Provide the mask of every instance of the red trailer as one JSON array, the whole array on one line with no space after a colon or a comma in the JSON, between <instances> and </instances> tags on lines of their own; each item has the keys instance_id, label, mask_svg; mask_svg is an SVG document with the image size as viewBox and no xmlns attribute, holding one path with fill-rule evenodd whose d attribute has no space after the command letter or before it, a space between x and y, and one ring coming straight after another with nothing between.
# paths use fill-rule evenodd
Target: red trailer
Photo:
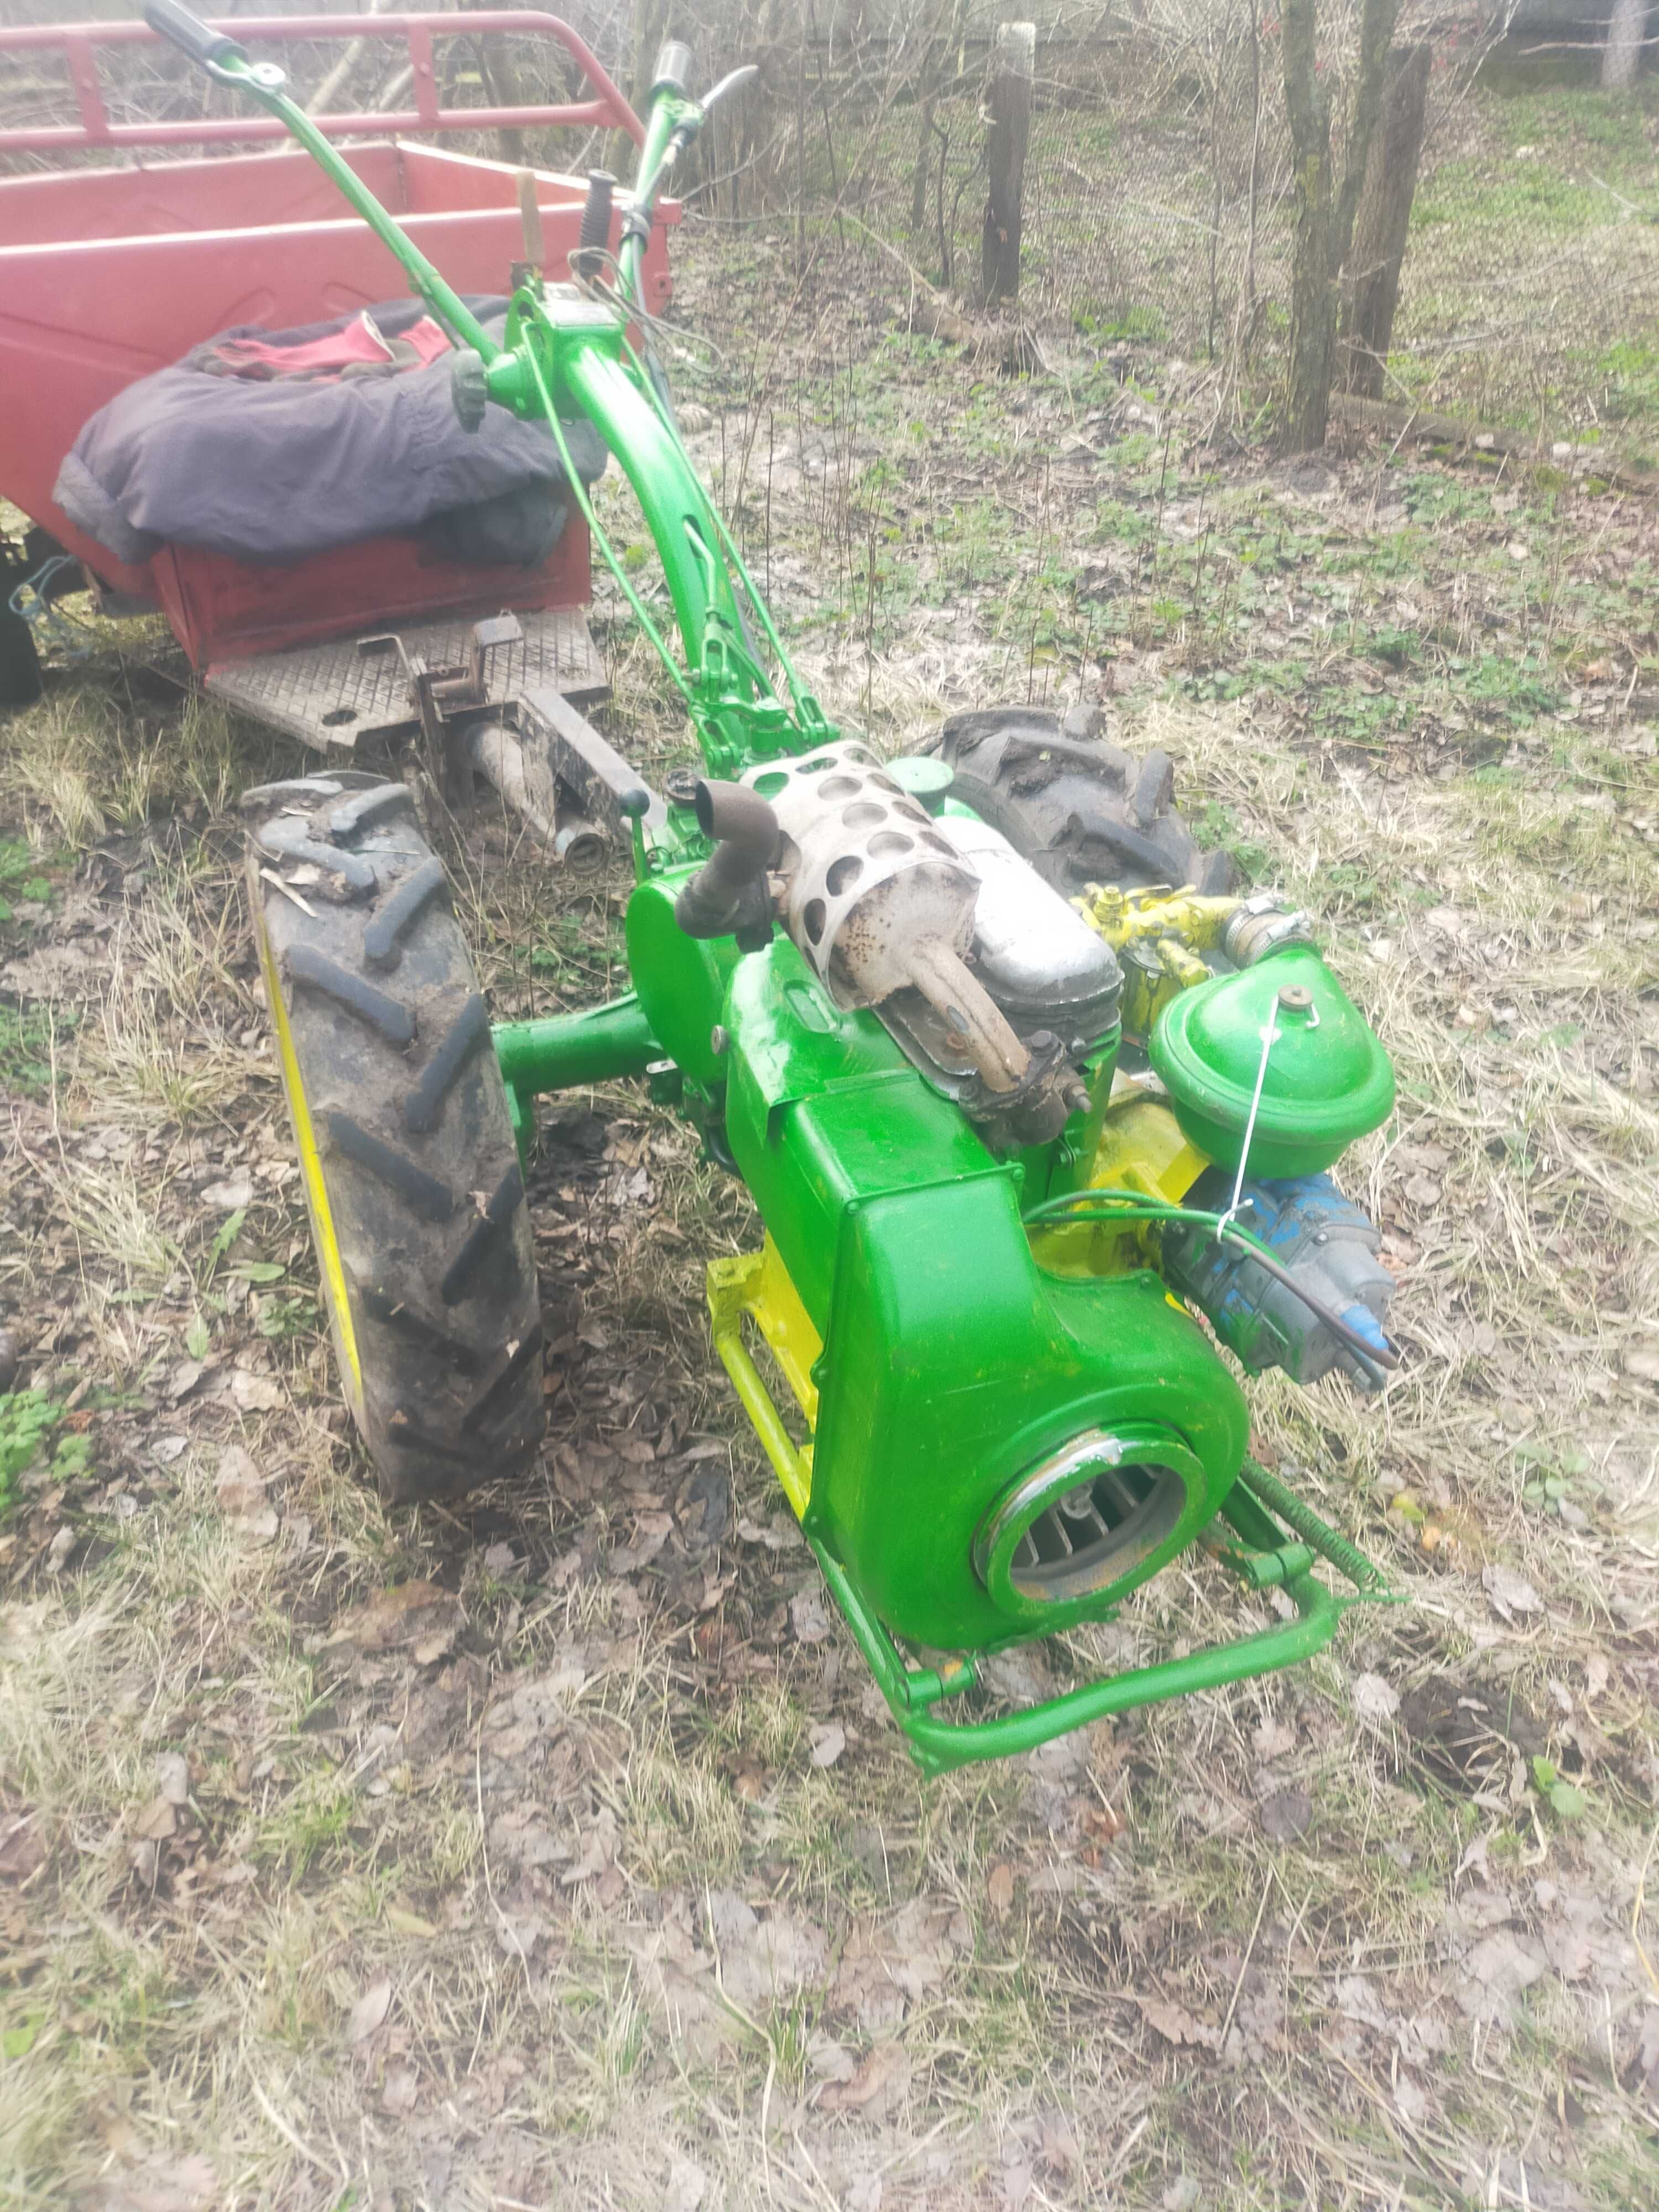
<instances>
[{"instance_id":1,"label":"red trailer","mask_svg":"<svg viewBox=\"0 0 1659 2212\"><path fill-rule=\"evenodd\" d=\"M279 566L170 545L142 568L127 567L74 526L51 496L60 465L86 420L122 388L239 322L289 328L370 305L404 288L398 266L303 152L286 150L145 161L154 149L242 143L282 134L274 119L237 113L136 123L112 120L97 70L100 50L156 38L139 21L0 28L0 57L61 55L80 120L0 131L0 155L71 155L77 165L0 178L0 493L82 562L100 588L123 603L159 607L209 688L308 741L340 744L413 720L404 654L356 651L364 633L397 631L410 657L441 669L465 660L473 623L511 609L519 617L485 658L484 681L492 699L537 683L580 696L603 683L582 612L589 599L588 533L576 514L544 568L481 568L444 559L411 538L380 538ZM395 41L406 47L412 104L405 112L318 116L330 137L376 141L347 148L346 158L458 291L500 294L522 251L519 168L412 142L406 133L569 127L643 136L638 118L599 62L568 26L548 14L469 10L464 13L235 19L221 26L250 48L307 40ZM585 78L586 96L556 104L490 108L441 106L434 40L506 33L546 40L550 60ZM567 276L587 189L582 179L536 170L548 278ZM665 307L671 291L665 234L679 210L663 206L647 253L647 300Z\"/></svg>"}]
</instances>

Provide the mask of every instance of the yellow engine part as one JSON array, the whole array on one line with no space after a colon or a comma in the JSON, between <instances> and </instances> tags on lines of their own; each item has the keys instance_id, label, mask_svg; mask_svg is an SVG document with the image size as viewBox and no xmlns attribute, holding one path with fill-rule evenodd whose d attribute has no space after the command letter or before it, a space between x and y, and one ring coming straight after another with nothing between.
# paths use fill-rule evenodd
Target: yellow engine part
<instances>
[{"instance_id":1,"label":"yellow engine part","mask_svg":"<svg viewBox=\"0 0 1659 2212\"><path fill-rule=\"evenodd\" d=\"M1236 896L1215 896L1155 886L1127 890L1116 886L1091 884L1073 902L1091 925L1117 950L1139 939L1168 937L1197 951L1218 944L1226 925L1244 902Z\"/></svg>"},{"instance_id":2,"label":"yellow engine part","mask_svg":"<svg viewBox=\"0 0 1659 2212\"><path fill-rule=\"evenodd\" d=\"M1211 1162L1187 1140L1169 1104L1130 1078L1116 1076L1096 1143L1086 1188L1132 1191L1149 1198L1175 1203L1182 1200ZM1042 1266L1059 1273L1097 1275L1120 1273L1146 1264L1148 1224L1120 1228L1099 1222L1039 1227L1032 1232L1033 1250Z\"/></svg>"},{"instance_id":3,"label":"yellow engine part","mask_svg":"<svg viewBox=\"0 0 1659 2212\"><path fill-rule=\"evenodd\" d=\"M755 1325L787 1382L810 1431L816 1428L819 1394L811 1370L823 1352L822 1340L769 1235L760 1253L714 1260L707 1267L708 1296L714 1346L798 1517L805 1514L811 1488L813 1445L796 1445L750 1353L742 1329L745 1317Z\"/></svg>"},{"instance_id":4,"label":"yellow engine part","mask_svg":"<svg viewBox=\"0 0 1659 2212\"><path fill-rule=\"evenodd\" d=\"M1140 1039L1148 1036L1164 1006L1182 989L1208 980L1212 972L1200 955L1219 943L1227 924L1243 902L1237 896L1213 896L1157 887L1133 890L1091 884L1073 904L1119 954L1124 973L1121 1017L1126 1033Z\"/></svg>"}]
</instances>

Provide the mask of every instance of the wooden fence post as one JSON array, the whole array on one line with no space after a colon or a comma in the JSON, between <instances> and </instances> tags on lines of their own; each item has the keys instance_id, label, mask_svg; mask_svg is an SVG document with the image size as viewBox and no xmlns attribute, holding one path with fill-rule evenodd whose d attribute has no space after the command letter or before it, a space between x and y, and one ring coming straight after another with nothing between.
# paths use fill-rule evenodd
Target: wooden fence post
<instances>
[{"instance_id":1,"label":"wooden fence post","mask_svg":"<svg viewBox=\"0 0 1659 2212\"><path fill-rule=\"evenodd\" d=\"M988 186L982 237L981 295L986 305L1018 296L1021 239L1023 176L1028 145L1036 28L1033 23L1011 22L997 26L988 92L988 127L987 146Z\"/></svg>"},{"instance_id":2,"label":"wooden fence post","mask_svg":"<svg viewBox=\"0 0 1659 2212\"><path fill-rule=\"evenodd\" d=\"M1353 231L1344 305L1339 371L1343 387L1351 396L1381 399L1425 123L1426 96L1432 48L1422 43L1393 49L1389 56L1381 113L1372 139Z\"/></svg>"}]
</instances>

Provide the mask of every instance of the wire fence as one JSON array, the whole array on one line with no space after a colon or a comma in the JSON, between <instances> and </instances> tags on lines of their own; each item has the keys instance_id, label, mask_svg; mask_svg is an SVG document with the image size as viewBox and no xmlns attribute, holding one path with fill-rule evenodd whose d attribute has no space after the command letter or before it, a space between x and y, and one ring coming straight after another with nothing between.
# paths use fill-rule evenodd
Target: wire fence
<instances>
[{"instance_id":1,"label":"wire fence","mask_svg":"<svg viewBox=\"0 0 1659 2212\"><path fill-rule=\"evenodd\" d=\"M718 115L685 182L694 207L719 222L790 222L803 248L839 215L838 249L868 250L972 302L977 289L987 191L986 67L999 20L1036 15L1036 57L1024 185L1019 313L1040 327L1062 325L1107 342L1135 339L1234 365L1242 391L1268 386L1286 327L1294 215L1277 0L1131 0L1122 15L1066 0L569 0L561 10L636 97L665 32L694 41L705 75L757 58L761 82ZM1598 28L1570 28L1593 0L1406 0L1395 38L1431 46L1427 121L1384 396L1547 437L1589 435L1659 449L1659 75L1612 99L1596 85ZM441 41L445 104L567 97L568 67L530 38ZM127 47L109 100L118 115L222 100L158 48ZM1359 0L1322 0L1320 71L1333 106L1339 173ZM368 46L331 87L335 106L396 106L407 95L398 50ZM8 121L48 119L70 97L50 71L0 82ZM578 170L622 149L568 135L523 146L524 156ZM301 94L312 94L342 58L338 43L283 50ZM41 21L127 11L129 0L26 0L6 12ZM1519 21L1534 24L1529 59L1512 33Z\"/></svg>"}]
</instances>

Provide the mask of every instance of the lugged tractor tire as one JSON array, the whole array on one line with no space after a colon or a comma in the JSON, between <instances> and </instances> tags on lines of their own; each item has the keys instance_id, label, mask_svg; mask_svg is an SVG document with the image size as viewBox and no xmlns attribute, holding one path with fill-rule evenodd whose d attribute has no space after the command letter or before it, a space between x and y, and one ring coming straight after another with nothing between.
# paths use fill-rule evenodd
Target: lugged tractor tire
<instances>
[{"instance_id":1,"label":"lugged tractor tire","mask_svg":"<svg viewBox=\"0 0 1659 2212\"><path fill-rule=\"evenodd\" d=\"M395 1502L453 1496L481 1481L519 1474L532 1459L544 1427L541 1320L525 1189L488 1018L442 868L421 832L408 787L356 772L319 775L249 793L248 888L265 990L301 1170L343 1392L387 1498Z\"/></svg>"},{"instance_id":2,"label":"lugged tractor tire","mask_svg":"<svg viewBox=\"0 0 1659 2212\"><path fill-rule=\"evenodd\" d=\"M953 714L943 726L937 752L955 772L951 793L1004 835L1054 888L1069 898L1091 882L1137 889L1159 884L1216 894L1231 890L1237 877L1232 855L1222 850L1203 851L1173 803L1174 768L1168 754L1153 750L1139 759L1107 740L1068 737L1056 713L1027 706L1012 706Z\"/></svg>"}]
</instances>

